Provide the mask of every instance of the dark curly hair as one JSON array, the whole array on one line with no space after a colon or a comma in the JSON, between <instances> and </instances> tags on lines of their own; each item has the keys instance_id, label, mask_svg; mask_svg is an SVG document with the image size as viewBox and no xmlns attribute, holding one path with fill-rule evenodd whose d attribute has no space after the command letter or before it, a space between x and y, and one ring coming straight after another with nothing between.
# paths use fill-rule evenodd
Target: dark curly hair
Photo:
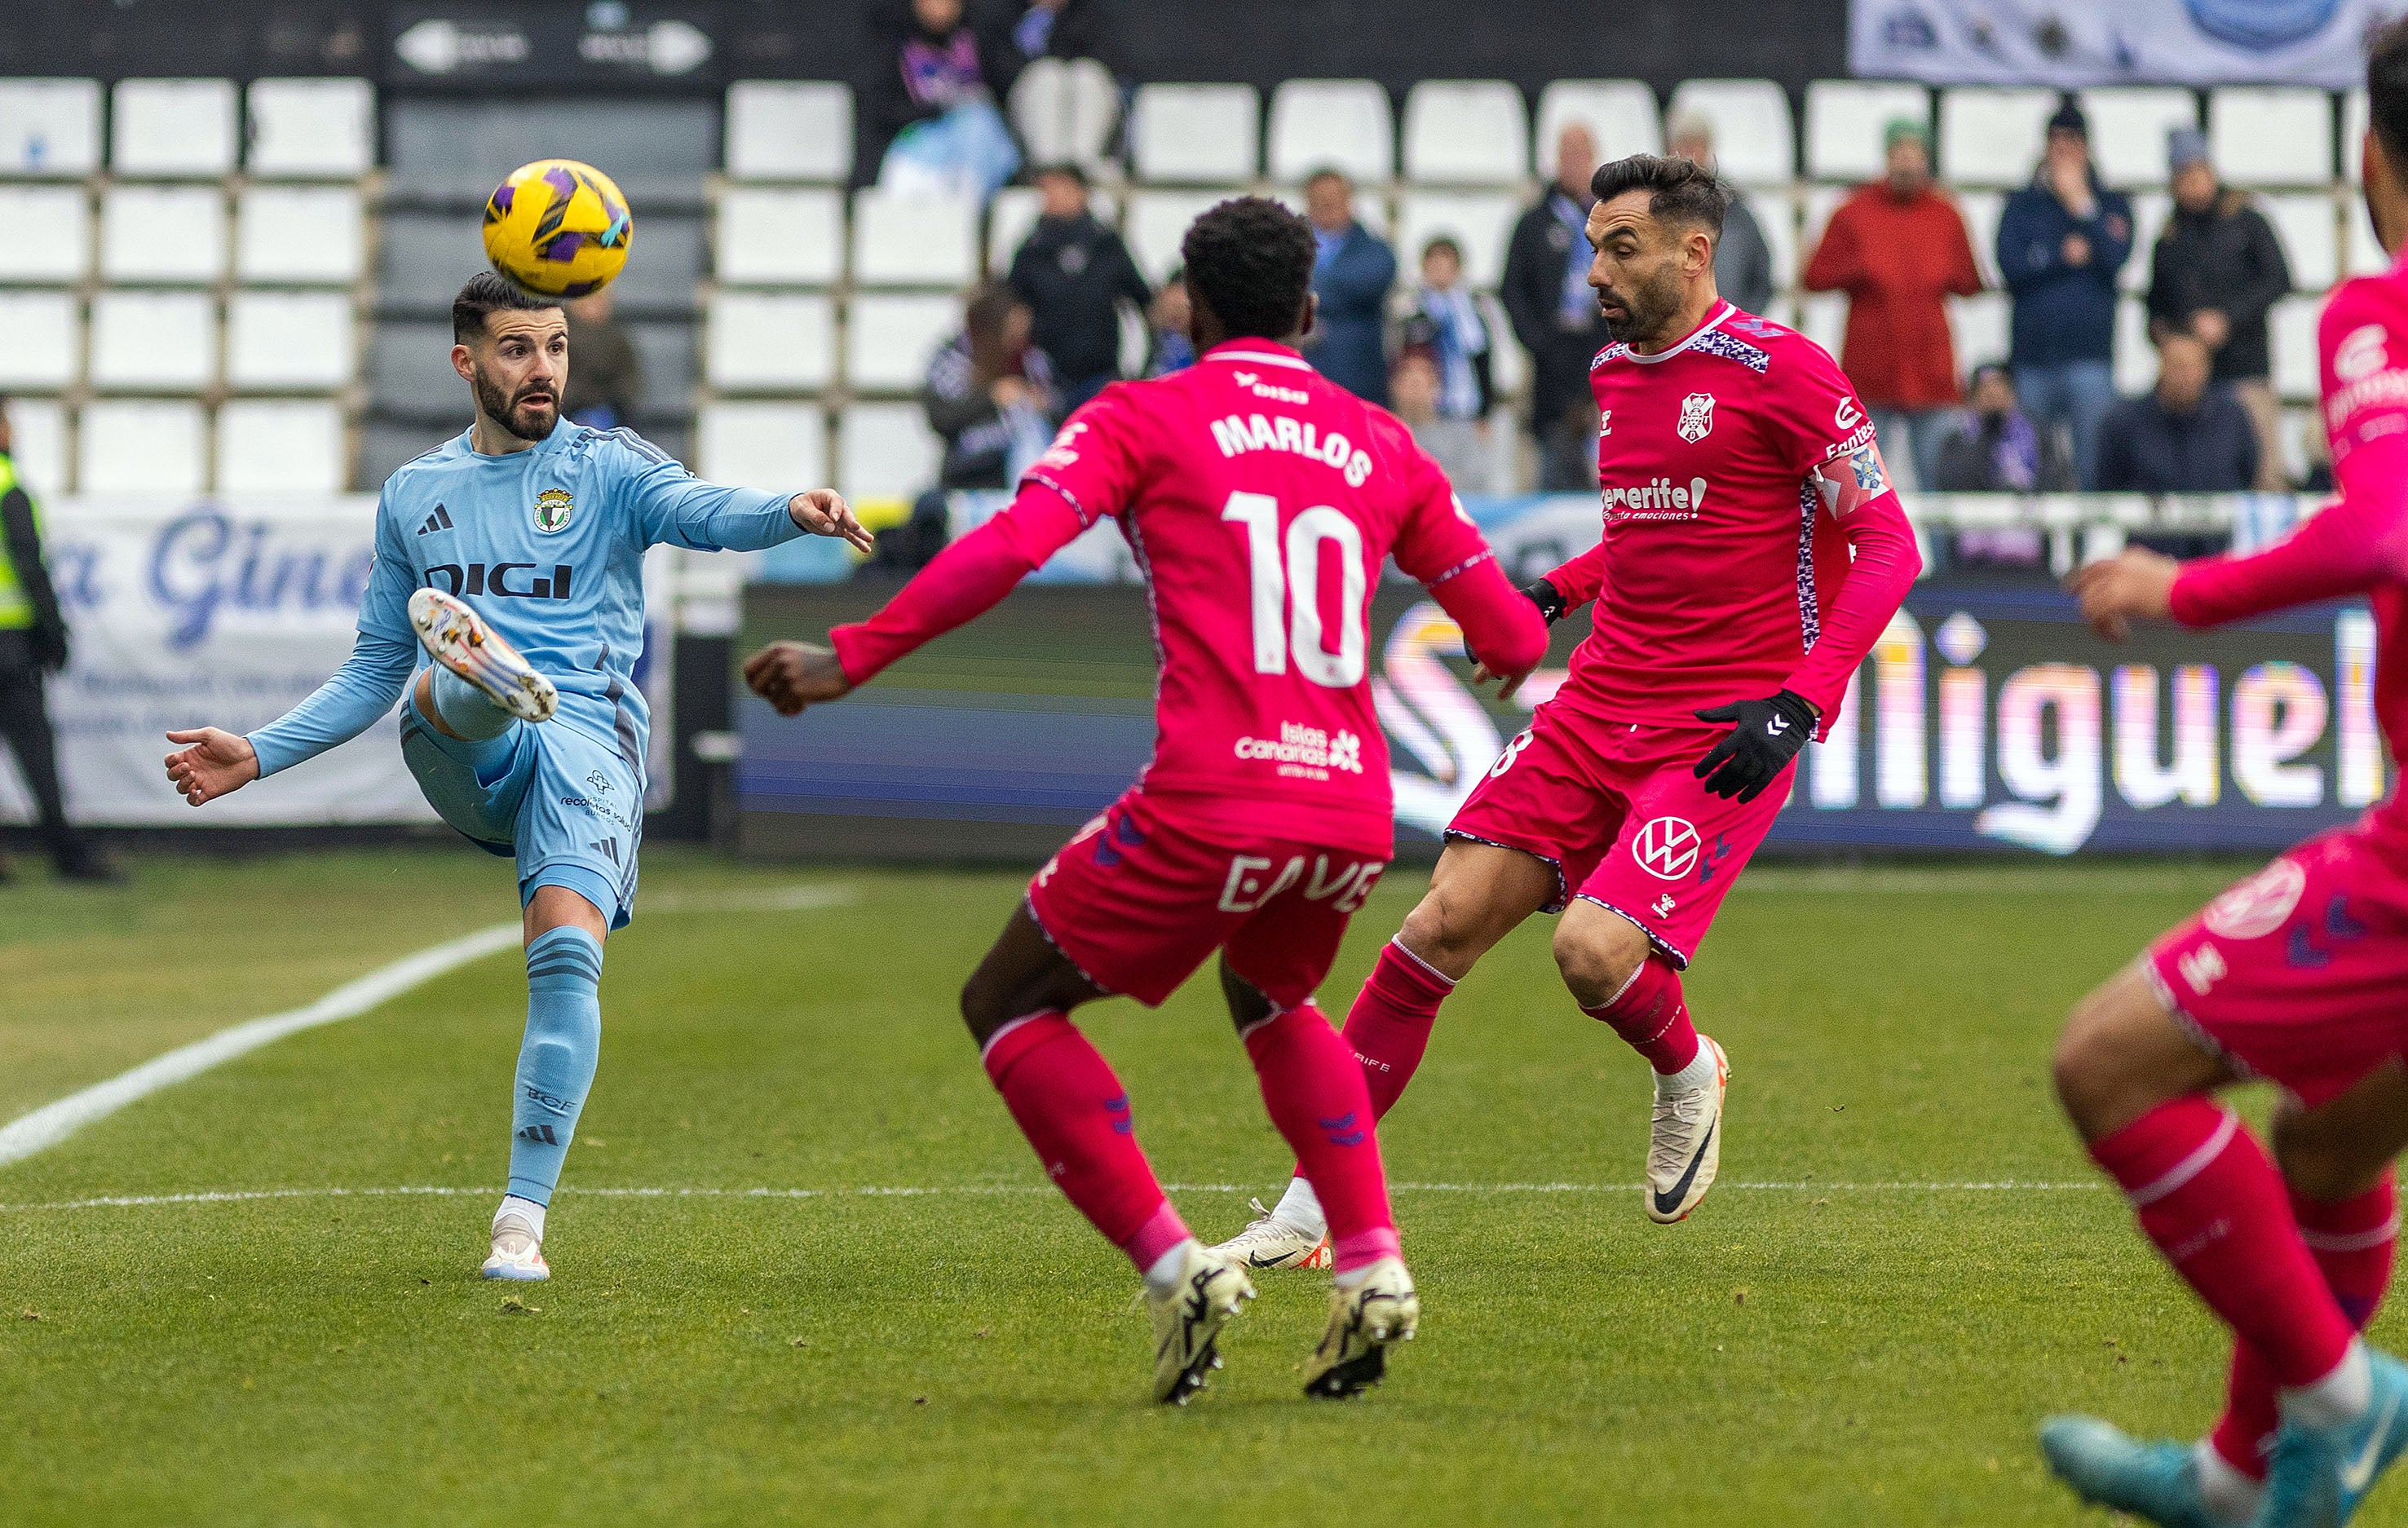
<instances>
[{"instance_id":1,"label":"dark curly hair","mask_svg":"<svg viewBox=\"0 0 2408 1528\"><path fill-rule=\"evenodd\" d=\"M1734 193L1710 170L1687 159L1638 153L1602 164L1594 173L1591 183L1592 194L1600 204L1635 189L1651 193L1649 213L1659 221L1685 222L1705 229L1718 241Z\"/></svg>"},{"instance_id":2,"label":"dark curly hair","mask_svg":"<svg viewBox=\"0 0 2408 1528\"><path fill-rule=\"evenodd\" d=\"M465 344L486 334L486 321L492 312L503 310L538 310L561 307L555 300L528 293L492 271L481 271L470 278L455 297L452 311L454 343Z\"/></svg>"},{"instance_id":3,"label":"dark curly hair","mask_svg":"<svg viewBox=\"0 0 2408 1528\"><path fill-rule=\"evenodd\" d=\"M1220 203L1198 217L1183 237L1182 251L1188 292L1217 318L1227 336L1282 339L1297 332L1311 286L1317 248L1311 225L1278 202L1247 195Z\"/></svg>"},{"instance_id":4,"label":"dark curly hair","mask_svg":"<svg viewBox=\"0 0 2408 1528\"><path fill-rule=\"evenodd\" d=\"M2398 170L2408 170L2408 17L2382 26L2369 41L2368 75L2370 123Z\"/></svg>"}]
</instances>

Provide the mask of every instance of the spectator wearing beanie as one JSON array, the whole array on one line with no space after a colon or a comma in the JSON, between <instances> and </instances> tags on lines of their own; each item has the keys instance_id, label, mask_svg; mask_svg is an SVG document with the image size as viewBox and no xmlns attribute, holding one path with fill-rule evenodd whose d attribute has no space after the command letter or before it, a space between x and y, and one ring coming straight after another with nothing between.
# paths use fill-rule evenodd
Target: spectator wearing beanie
<instances>
[{"instance_id":1,"label":"spectator wearing beanie","mask_svg":"<svg viewBox=\"0 0 2408 1528\"><path fill-rule=\"evenodd\" d=\"M1961 397L1945 304L1947 295L1973 295L1982 286L1962 218L1954 204L1931 181L1928 129L1919 121L1900 117L1884 132L1888 171L1884 179L1860 187L1836 209L1801 278L1809 292L1845 292L1851 300L1840 362L1884 436L1894 446L1905 446L1919 488L1935 480L1939 446Z\"/></svg>"},{"instance_id":2,"label":"spectator wearing beanie","mask_svg":"<svg viewBox=\"0 0 2408 1528\"><path fill-rule=\"evenodd\" d=\"M2272 492L2284 490L2278 402L2270 378L2269 309L2292 285L2285 255L2269 221L2240 192L2221 185L2209 163L2205 137L2195 129L2182 128L2169 134L2169 155L2173 207L2154 249L2147 301L2153 339L2179 332L2195 335L2212 354L2212 379L2226 386L2250 415L2259 444L2256 489Z\"/></svg>"},{"instance_id":3,"label":"spectator wearing beanie","mask_svg":"<svg viewBox=\"0 0 2408 1528\"><path fill-rule=\"evenodd\" d=\"M2043 156L2030 183L2009 196L2001 212L1996 250L2000 269L2014 299L2011 342L2015 388L2024 407L2043 432L2065 426L2071 432L2075 465L2085 488L2097 486L2099 425L2115 401L2113 363L2117 273L2130 255L2133 225L2128 199L2101 186L2090 157L2086 120L2069 95L2049 121Z\"/></svg>"}]
</instances>

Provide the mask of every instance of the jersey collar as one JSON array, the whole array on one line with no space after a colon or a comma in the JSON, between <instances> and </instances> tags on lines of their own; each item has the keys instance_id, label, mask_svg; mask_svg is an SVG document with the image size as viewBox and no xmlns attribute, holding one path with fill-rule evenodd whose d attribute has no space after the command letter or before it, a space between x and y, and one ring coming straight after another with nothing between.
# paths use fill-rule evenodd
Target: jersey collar
<instances>
[{"instance_id":1,"label":"jersey collar","mask_svg":"<svg viewBox=\"0 0 2408 1528\"><path fill-rule=\"evenodd\" d=\"M1642 364L1659 364L1685 351L1706 334L1716 329L1738 311L1728 300L1718 300L1717 305L1698 326L1678 343L1652 355L1642 355L1629 349L1627 343L1617 345L1616 349L1628 360Z\"/></svg>"},{"instance_id":2,"label":"jersey collar","mask_svg":"<svg viewBox=\"0 0 2408 1528\"><path fill-rule=\"evenodd\" d=\"M1296 350L1268 340L1250 336L1225 341L1210 350L1199 359L1204 362L1225 362L1246 364L1274 365L1307 371L1314 369Z\"/></svg>"}]
</instances>

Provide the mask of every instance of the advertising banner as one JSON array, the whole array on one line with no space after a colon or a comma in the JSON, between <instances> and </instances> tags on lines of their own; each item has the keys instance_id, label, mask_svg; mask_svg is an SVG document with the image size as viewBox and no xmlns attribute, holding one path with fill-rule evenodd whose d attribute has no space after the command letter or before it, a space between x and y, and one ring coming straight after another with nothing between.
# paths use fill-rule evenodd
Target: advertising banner
<instances>
[{"instance_id":1,"label":"advertising banner","mask_svg":"<svg viewBox=\"0 0 2408 1528\"><path fill-rule=\"evenodd\" d=\"M2114 4L2067 6L2053 0L1850 0L1849 66L1859 77L1914 79L1937 83L2035 84L2066 87L2140 82L2205 85L2239 82L2278 82L2346 90L2364 83L2364 39L2372 30L2408 9L2403 0L2118 0Z\"/></svg>"}]
</instances>

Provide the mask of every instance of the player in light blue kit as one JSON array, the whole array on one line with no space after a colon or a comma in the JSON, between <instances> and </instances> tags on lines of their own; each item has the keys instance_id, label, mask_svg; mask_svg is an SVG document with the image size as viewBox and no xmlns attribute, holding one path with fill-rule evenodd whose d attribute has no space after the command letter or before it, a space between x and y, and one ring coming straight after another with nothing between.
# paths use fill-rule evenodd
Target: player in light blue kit
<instances>
[{"instance_id":1,"label":"player in light blue kit","mask_svg":"<svg viewBox=\"0 0 2408 1528\"><path fill-rule=\"evenodd\" d=\"M647 547L663 543L701 550L756 550L808 534L839 536L867 551L872 539L838 494L827 489L789 495L705 483L628 430L597 431L559 419L568 362L565 320L558 307L480 273L454 300L452 364L476 399L471 428L393 474L379 503L373 564L352 656L303 704L247 737L211 728L171 733L167 774L194 807L356 737L410 692L399 726L404 757L429 802L451 825L491 852L517 860L530 1000L514 1100L509 1189L494 1219L487 1278L545 1279L544 1216L596 1066L603 937L631 918L645 790L646 702L631 678L645 630L640 565Z\"/></svg>"}]
</instances>

